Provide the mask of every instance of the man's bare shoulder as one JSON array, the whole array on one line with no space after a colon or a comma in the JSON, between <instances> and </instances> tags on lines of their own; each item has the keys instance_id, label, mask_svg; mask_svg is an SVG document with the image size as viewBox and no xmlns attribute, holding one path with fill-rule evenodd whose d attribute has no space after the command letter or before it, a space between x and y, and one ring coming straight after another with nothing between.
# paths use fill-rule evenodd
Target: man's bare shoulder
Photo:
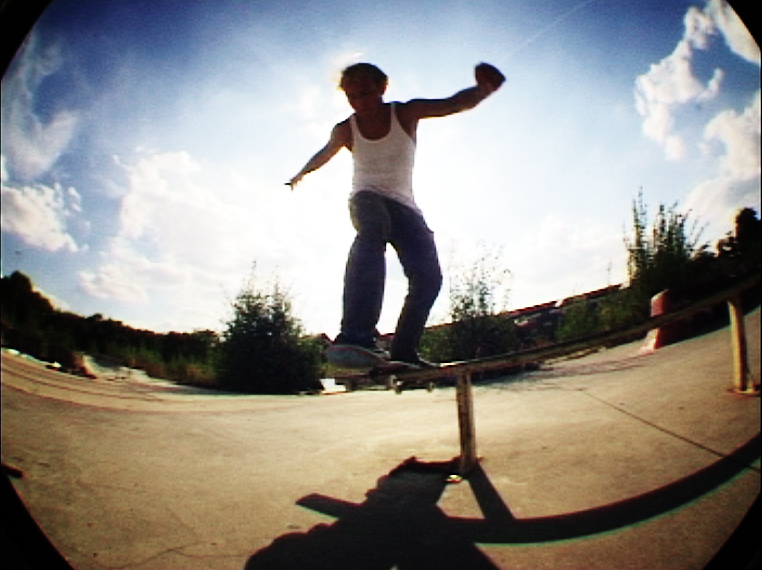
<instances>
[{"instance_id":1,"label":"man's bare shoulder","mask_svg":"<svg viewBox=\"0 0 762 570\"><path fill-rule=\"evenodd\" d=\"M335 125L333 130L338 134L351 134L351 128L350 121L351 117L348 118L340 122Z\"/></svg>"},{"instance_id":2,"label":"man's bare shoulder","mask_svg":"<svg viewBox=\"0 0 762 570\"><path fill-rule=\"evenodd\" d=\"M404 102L395 102L395 109L398 115L401 113L405 114L410 115L414 112L419 105L419 102L423 100L420 99L414 99Z\"/></svg>"},{"instance_id":3,"label":"man's bare shoulder","mask_svg":"<svg viewBox=\"0 0 762 570\"><path fill-rule=\"evenodd\" d=\"M334 143L343 146L351 146L352 139L352 135L350 123L350 117L336 124L333 129L331 134L331 138Z\"/></svg>"}]
</instances>

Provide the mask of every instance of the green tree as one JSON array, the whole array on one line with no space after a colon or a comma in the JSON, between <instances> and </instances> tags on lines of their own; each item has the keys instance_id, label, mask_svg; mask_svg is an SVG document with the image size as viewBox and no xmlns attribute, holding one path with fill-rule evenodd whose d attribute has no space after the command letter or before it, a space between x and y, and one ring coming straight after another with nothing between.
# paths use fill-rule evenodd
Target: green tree
<instances>
[{"instance_id":1,"label":"green tree","mask_svg":"<svg viewBox=\"0 0 762 570\"><path fill-rule=\"evenodd\" d=\"M426 335L422 344L422 352L430 358L441 361L470 359L508 352L516 347L516 339L513 321L497 315L505 309L509 291L510 271L504 267L502 249L481 244L472 258L459 266L454 265L449 282L450 324Z\"/></svg>"},{"instance_id":2,"label":"green tree","mask_svg":"<svg viewBox=\"0 0 762 570\"><path fill-rule=\"evenodd\" d=\"M735 219L735 235L730 234L724 239L718 242L717 247L724 271L735 276L740 276L760 272L760 263L762 256L762 223L753 209L749 208L741 209Z\"/></svg>"},{"instance_id":3,"label":"green tree","mask_svg":"<svg viewBox=\"0 0 762 570\"><path fill-rule=\"evenodd\" d=\"M320 347L312 340L304 337L301 324L292 314L292 304L288 295L277 281L260 287L253 276L247 282L233 303L233 315L224 332L218 349L217 375L220 387L242 392L269 394L287 394L320 388L319 379L321 370Z\"/></svg>"},{"instance_id":4,"label":"green tree","mask_svg":"<svg viewBox=\"0 0 762 570\"><path fill-rule=\"evenodd\" d=\"M558 328L557 336L560 341L568 340L592 334L597 330L601 323L600 314L596 305L583 300L570 305L563 310L563 315Z\"/></svg>"},{"instance_id":5,"label":"green tree","mask_svg":"<svg viewBox=\"0 0 762 570\"><path fill-rule=\"evenodd\" d=\"M669 208L660 204L649 233L647 209L643 202L642 191L633 203L633 234L631 239L625 237L625 243L628 253L628 270L631 294L635 295L646 310L648 300L657 293L665 289L684 289L692 280L693 261L706 254L707 245L700 243L701 231L695 222L689 226L689 214L679 213L676 209L676 204Z\"/></svg>"},{"instance_id":6,"label":"green tree","mask_svg":"<svg viewBox=\"0 0 762 570\"><path fill-rule=\"evenodd\" d=\"M212 364L218 336L212 331L158 334L150 331L135 329L97 313L88 318L55 309L47 299L35 290L30 278L18 271L9 276L0 278L0 297L2 304L2 343L43 360L58 361L65 369L78 370L79 353L83 352L98 356L106 356L131 367L141 368L153 376L186 383L213 386L215 381Z\"/></svg>"},{"instance_id":7,"label":"green tree","mask_svg":"<svg viewBox=\"0 0 762 570\"><path fill-rule=\"evenodd\" d=\"M644 310L643 304L637 296L632 294L630 290L625 288L612 293L603 299L598 304L599 318L599 326L609 330L623 328L641 321L648 315Z\"/></svg>"},{"instance_id":8,"label":"green tree","mask_svg":"<svg viewBox=\"0 0 762 570\"><path fill-rule=\"evenodd\" d=\"M36 332L55 310L49 301L34 289L31 280L23 273L16 271L0 280L0 305L2 313L2 320L11 327L30 332Z\"/></svg>"}]
</instances>

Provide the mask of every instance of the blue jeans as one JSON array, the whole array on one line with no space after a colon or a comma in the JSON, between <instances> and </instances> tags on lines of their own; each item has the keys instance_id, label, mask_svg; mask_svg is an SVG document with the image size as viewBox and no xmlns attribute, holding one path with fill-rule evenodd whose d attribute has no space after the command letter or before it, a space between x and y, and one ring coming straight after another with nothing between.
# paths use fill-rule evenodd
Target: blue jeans
<instances>
[{"instance_id":1,"label":"blue jeans","mask_svg":"<svg viewBox=\"0 0 762 570\"><path fill-rule=\"evenodd\" d=\"M350 251L345 274L341 338L346 342L364 346L373 344L377 335L376 327L381 313L386 275L385 253L387 244L391 244L395 249L408 281L408 291L397 325L391 349L391 359L405 360L417 357L417 349L430 311L442 286L442 276L432 232L421 215L407 206L369 191L357 193L350 201L350 215L357 233Z\"/></svg>"}]
</instances>

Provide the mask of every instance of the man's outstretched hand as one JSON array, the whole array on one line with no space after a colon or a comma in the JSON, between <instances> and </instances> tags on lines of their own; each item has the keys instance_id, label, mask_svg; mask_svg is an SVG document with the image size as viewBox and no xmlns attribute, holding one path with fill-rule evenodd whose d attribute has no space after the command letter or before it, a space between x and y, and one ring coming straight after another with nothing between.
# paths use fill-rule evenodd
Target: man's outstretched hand
<instances>
[{"instance_id":1,"label":"man's outstretched hand","mask_svg":"<svg viewBox=\"0 0 762 570\"><path fill-rule=\"evenodd\" d=\"M293 191L296 185L300 182L304 175L300 174L291 179L291 180L285 183L285 185L289 186L292 191Z\"/></svg>"}]
</instances>

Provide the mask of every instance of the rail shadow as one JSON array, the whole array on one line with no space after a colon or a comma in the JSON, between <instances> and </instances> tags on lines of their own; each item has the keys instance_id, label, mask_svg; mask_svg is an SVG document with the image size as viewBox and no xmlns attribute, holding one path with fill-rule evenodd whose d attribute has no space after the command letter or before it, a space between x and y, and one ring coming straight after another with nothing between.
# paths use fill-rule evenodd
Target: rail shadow
<instances>
[{"instance_id":1,"label":"rail shadow","mask_svg":"<svg viewBox=\"0 0 762 570\"><path fill-rule=\"evenodd\" d=\"M378 480L376 487L368 491L364 503L356 504L317 494L305 496L297 502L301 506L338 518L333 525L319 524L306 533L292 533L277 538L272 544L253 555L246 564L245 570L389 570L395 567L401 570L461 570L465 568L477 570L493 570L497 568L476 546L471 538L453 526L451 520L437 505L447 483L447 477L457 469L457 460L438 463L424 463L410 458Z\"/></svg>"},{"instance_id":2,"label":"rail shadow","mask_svg":"<svg viewBox=\"0 0 762 570\"><path fill-rule=\"evenodd\" d=\"M473 470L467 480L483 515L481 519L449 517L437 505L447 484L447 477L457 469L456 460L438 463L426 463L410 458L378 480L376 487L368 491L364 503L353 503L318 494L308 495L296 502L301 506L338 519L334 524L319 524L306 533L291 533L275 539L271 545L255 553L245 565L245 570L279 569L284 570L424 570L497 569L476 544L535 544L586 537L623 528L669 512L691 503L731 480L746 469L759 470L753 463L760 457L760 438L758 434L731 454L688 476L652 491L614 503L576 512L529 519L516 519L480 465Z\"/></svg>"}]
</instances>

